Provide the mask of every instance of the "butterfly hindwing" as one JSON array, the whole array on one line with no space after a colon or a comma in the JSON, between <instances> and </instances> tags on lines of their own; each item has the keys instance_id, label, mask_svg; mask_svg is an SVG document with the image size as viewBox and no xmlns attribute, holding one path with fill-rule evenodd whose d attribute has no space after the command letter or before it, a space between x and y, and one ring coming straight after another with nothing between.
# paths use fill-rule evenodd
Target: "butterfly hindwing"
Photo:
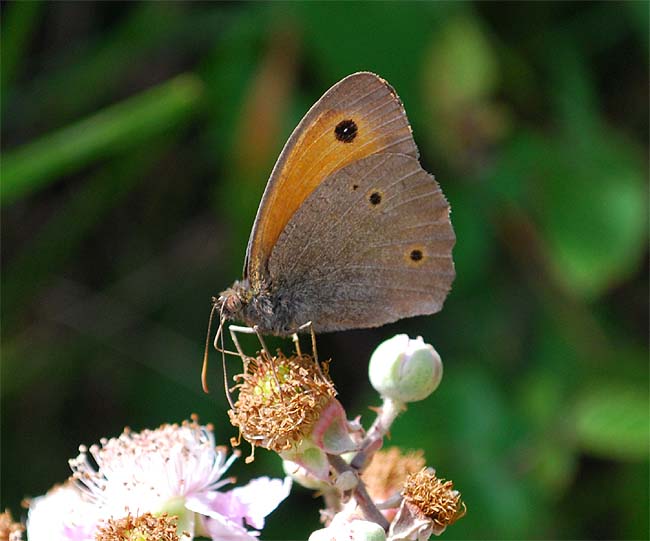
<instances>
[{"instance_id":1,"label":"butterfly hindwing","mask_svg":"<svg viewBox=\"0 0 650 541\"><path fill-rule=\"evenodd\" d=\"M416 158L408 155L382 152L351 163L328 177L303 202L278 238L269 262L270 279L279 296L295 308L297 322L313 321L317 332L377 326L406 317L434 313L440 310L455 275L451 253L455 237L449 218L449 206L433 176L424 171Z\"/></svg>"}]
</instances>

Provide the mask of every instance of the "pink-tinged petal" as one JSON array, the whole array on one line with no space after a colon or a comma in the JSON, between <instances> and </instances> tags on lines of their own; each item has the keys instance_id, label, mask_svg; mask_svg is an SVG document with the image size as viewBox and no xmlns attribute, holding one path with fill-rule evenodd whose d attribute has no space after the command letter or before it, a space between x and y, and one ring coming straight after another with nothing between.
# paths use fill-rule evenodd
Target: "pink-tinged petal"
<instances>
[{"instance_id":1,"label":"pink-tinged petal","mask_svg":"<svg viewBox=\"0 0 650 541\"><path fill-rule=\"evenodd\" d=\"M242 526L223 516L216 514L213 518L206 516L200 516L200 527L196 534L203 536L208 536L214 541L258 541L259 532L255 531L248 531Z\"/></svg>"},{"instance_id":2,"label":"pink-tinged petal","mask_svg":"<svg viewBox=\"0 0 650 541\"><path fill-rule=\"evenodd\" d=\"M220 520L226 519L239 525L247 524L253 528L260 529L264 528L264 518L272 512L289 494L292 482L288 476L284 480L261 477L253 480L243 487L238 487L227 492L211 492L186 499L186 507L192 511L213 519Z\"/></svg>"},{"instance_id":3,"label":"pink-tinged petal","mask_svg":"<svg viewBox=\"0 0 650 541\"><path fill-rule=\"evenodd\" d=\"M262 529L264 526L264 519L289 495L292 485L292 481L290 477L285 477L284 480L276 479L271 479L268 477L260 477L249 482L247 485L233 489L225 494L230 494L237 499L241 508L246 510L243 517L247 524L257 529Z\"/></svg>"},{"instance_id":4,"label":"pink-tinged petal","mask_svg":"<svg viewBox=\"0 0 650 541\"><path fill-rule=\"evenodd\" d=\"M358 446L351 438L349 432L349 428L345 410L338 400L334 398L323 408L319 417L312 430L311 438L316 445L327 453L339 455L348 452L356 450Z\"/></svg>"},{"instance_id":5,"label":"pink-tinged petal","mask_svg":"<svg viewBox=\"0 0 650 541\"><path fill-rule=\"evenodd\" d=\"M89 541L95 538L95 526L71 526L65 525L62 532L63 538L67 541Z\"/></svg>"},{"instance_id":6,"label":"pink-tinged petal","mask_svg":"<svg viewBox=\"0 0 650 541\"><path fill-rule=\"evenodd\" d=\"M187 499L185 505L190 510L205 516L213 518L220 518L225 517L237 523L242 523L247 511L246 507L232 494L232 491L226 492L218 492L215 491L188 498Z\"/></svg>"},{"instance_id":7,"label":"pink-tinged petal","mask_svg":"<svg viewBox=\"0 0 650 541\"><path fill-rule=\"evenodd\" d=\"M32 499L30 503L27 521L27 536L30 541L93 541L98 518L98 513L96 508L84 499L83 495L74 484L68 482L54 487L45 495Z\"/></svg>"}]
</instances>

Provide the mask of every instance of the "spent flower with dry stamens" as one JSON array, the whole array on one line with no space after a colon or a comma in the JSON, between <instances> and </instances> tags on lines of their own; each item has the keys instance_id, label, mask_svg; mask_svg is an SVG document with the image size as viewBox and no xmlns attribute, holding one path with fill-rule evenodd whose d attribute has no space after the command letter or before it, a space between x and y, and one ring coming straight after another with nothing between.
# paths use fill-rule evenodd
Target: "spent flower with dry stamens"
<instances>
[{"instance_id":1,"label":"spent flower with dry stamens","mask_svg":"<svg viewBox=\"0 0 650 541\"><path fill-rule=\"evenodd\" d=\"M344 409L335 397L336 392L327 372L327 365L319 365L310 355L294 355L288 358L279 350L277 356L271 358L263 352L255 359L247 359L243 373L235 377L241 381L235 387L238 391L237 401L229 413L232 424L239 428L241 436L254 446L260 446L280 453L283 458L295 462L320 479L328 479L329 469L326 453L338 454L355 449L356 445L350 436L350 431Z\"/></svg>"},{"instance_id":2,"label":"spent flower with dry stamens","mask_svg":"<svg viewBox=\"0 0 650 541\"><path fill-rule=\"evenodd\" d=\"M254 446L259 446L278 452L286 451L296 446L307 436L318 419L322 410L335 396L336 392L326 370L319 367L310 355L294 355L288 358L279 350L277 356L269 359L263 352L255 359L250 359L246 364L244 373L235 377L241 381L235 387L238 391L238 397L234 408L228 412L233 425L239 428L242 436Z\"/></svg>"},{"instance_id":3,"label":"spent flower with dry stamens","mask_svg":"<svg viewBox=\"0 0 650 541\"><path fill-rule=\"evenodd\" d=\"M371 497L377 503L389 501L395 499L395 505L382 510L388 521L392 520L401 501L400 495L408 476L421 470L425 465L425 459L421 450L404 453L397 447L392 447L385 450L379 450L373 456L372 460L361 476Z\"/></svg>"},{"instance_id":4,"label":"spent flower with dry stamens","mask_svg":"<svg viewBox=\"0 0 650 541\"><path fill-rule=\"evenodd\" d=\"M453 482L437 478L433 469L429 468L424 468L418 472L408 476L402 492L403 500L397 515L390 528L389 537L392 541L401 541L412 540L423 541L430 538L431 534L440 535L450 525L465 515L466 511L465 505L461 500L461 494L453 488Z\"/></svg>"},{"instance_id":5,"label":"spent flower with dry stamens","mask_svg":"<svg viewBox=\"0 0 650 541\"><path fill-rule=\"evenodd\" d=\"M124 517L119 519L109 519L99 527L95 535L95 541L181 541L177 529L178 517L170 516L165 513L158 515L154 515L150 513L146 513L136 516L129 513Z\"/></svg>"},{"instance_id":6,"label":"spent flower with dry stamens","mask_svg":"<svg viewBox=\"0 0 650 541\"><path fill-rule=\"evenodd\" d=\"M23 525L14 521L10 511L6 510L0 514L0 541L22 541L22 534L25 529Z\"/></svg>"}]
</instances>

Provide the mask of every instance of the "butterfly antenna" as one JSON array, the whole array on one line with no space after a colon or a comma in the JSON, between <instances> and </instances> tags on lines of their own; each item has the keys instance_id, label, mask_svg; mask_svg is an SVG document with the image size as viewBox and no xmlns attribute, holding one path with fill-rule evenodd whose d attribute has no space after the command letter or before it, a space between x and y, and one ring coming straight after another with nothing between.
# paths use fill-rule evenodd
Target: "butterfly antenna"
<instances>
[{"instance_id":1,"label":"butterfly antenna","mask_svg":"<svg viewBox=\"0 0 650 541\"><path fill-rule=\"evenodd\" d=\"M209 318L206 340L204 353L203 364L201 374L201 381L203 390L206 394L209 393L207 382L207 376L208 358L209 348L211 333L211 328L214 315L217 308L217 300L214 296L212 299L212 307ZM218 333L221 329L221 325L220 325Z\"/></svg>"}]
</instances>

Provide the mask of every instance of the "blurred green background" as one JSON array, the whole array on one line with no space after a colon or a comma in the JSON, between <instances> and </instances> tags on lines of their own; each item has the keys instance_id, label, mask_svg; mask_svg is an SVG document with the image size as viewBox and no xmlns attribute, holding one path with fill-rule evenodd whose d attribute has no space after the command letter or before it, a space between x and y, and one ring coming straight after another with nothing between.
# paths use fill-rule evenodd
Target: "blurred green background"
<instances>
[{"instance_id":1,"label":"blurred green background","mask_svg":"<svg viewBox=\"0 0 650 541\"><path fill-rule=\"evenodd\" d=\"M210 396L202 394L199 376L210 298L240 276L246 241L267 176L286 138L310 105L331 85L352 71L371 70L386 78L403 98L426 169L434 173L451 203L458 242L454 252L458 277L442 313L377 329L320 336L320 356L334 358L331 371L349 415L372 421L368 406L380 404L366 378L367 359L376 344L398 332L422 335L442 353L446 374L437 393L414 406L393 425L391 444L424 449L428 462L463 492L469 514L443 535L450 539L648 539L648 3L178 3L4 2L2 6L2 504L20 515L20 498L40 494L68 476L67 458L77 454L77 446L118 434L125 425L140 429L187 418L193 411L216 426L217 439L224 444L236 431L228 424L217 362L212 363ZM268 522L264 539L305 538L318 524L319 500L298 487ZM242 480L262 474L281 475L278 457L261 450L250 467L239 461L230 471Z\"/></svg>"}]
</instances>

